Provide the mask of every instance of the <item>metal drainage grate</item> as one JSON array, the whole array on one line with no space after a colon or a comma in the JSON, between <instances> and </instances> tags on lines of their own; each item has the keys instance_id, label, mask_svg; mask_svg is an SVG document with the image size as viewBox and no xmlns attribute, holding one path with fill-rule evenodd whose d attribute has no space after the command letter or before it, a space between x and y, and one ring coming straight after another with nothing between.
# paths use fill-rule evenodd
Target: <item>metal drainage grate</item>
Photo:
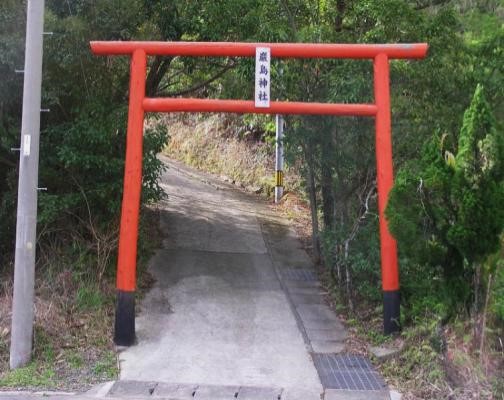
<instances>
[{"instance_id":1,"label":"metal drainage grate","mask_svg":"<svg viewBox=\"0 0 504 400\"><path fill-rule=\"evenodd\" d=\"M319 279L318 278L314 271L310 269L305 269L287 268L282 271L282 274L284 278L289 280L304 281L316 281Z\"/></svg>"},{"instance_id":2,"label":"metal drainage grate","mask_svg":"<svg viewBox=\"0 0 504 400\"><path fill-rule=\"evenodd\" d=\"M313 354L313 359L322 383L325 389L360 390L384 390L387 386L379 374L373 368L368 359L362 356L343 354Z\"/></svg>"}]
</instances>

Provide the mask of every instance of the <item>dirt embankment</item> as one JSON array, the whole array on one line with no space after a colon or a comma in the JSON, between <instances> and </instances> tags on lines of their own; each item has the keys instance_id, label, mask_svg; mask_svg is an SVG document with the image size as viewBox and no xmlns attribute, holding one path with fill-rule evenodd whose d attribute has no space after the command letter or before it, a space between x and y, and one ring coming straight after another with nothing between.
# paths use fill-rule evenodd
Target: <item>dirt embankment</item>
<instances>
[{"instance_id":1,"label":"dirt embankment","mask_svg":"<svg viewBox=\"0 0 504 400\"><path fill-rule=\"evenodd\" d=\"M270 196L274 190L275 182L274 178L275 168L275 142L274 133L265 132L247 121L243 116L214 114L210 116L192 115L186 114L174 116L166 116L157 122L167 126L170 139L164 151L166 155L198 169L218 175L224 180L256 193L260 193ZM295 169L286 166L284 182L286 191L295 190L300 186L300 178Z\"/></svg>"}]
</instances>

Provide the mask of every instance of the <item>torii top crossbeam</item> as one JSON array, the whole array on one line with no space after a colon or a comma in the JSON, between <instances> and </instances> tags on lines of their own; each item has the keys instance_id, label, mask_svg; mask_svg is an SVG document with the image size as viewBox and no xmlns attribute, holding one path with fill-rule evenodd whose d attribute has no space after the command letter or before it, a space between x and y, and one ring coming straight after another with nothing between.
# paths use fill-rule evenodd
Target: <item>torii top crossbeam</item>
<instances>
[{"instance_id":1,"label":"torii top crossbeam","mask_svg":"<svg viewBox=\"0 0 504 400\"><path fill-rule=\"evenodd\" d=\"M418 59L426 57L428 47L427 43L414 44L314 44L292 43L261 43L197 42L182 42L132 41L126 42L112 41L108 42L102 41L95 41L90 43L93 53L99 55L130 55L136 50L143 49L147 55L180 56L211 56L250 57L255 56L255 49L259 47L267 47L271 49L271 56L278 58L336 58L359 59L373 59L379 54L385 54L390 59Z\"/></svg>"}]
</instances>

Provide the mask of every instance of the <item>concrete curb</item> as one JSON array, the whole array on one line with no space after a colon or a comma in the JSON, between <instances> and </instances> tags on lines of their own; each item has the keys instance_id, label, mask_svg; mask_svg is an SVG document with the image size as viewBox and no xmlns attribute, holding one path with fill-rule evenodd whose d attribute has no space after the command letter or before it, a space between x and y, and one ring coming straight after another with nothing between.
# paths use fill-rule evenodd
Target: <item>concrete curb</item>
<instances>
[{"instance_id":1,"label":"concrete curb","mask_svg":"<svg viewBox=\"0 0 504 400\"><path fill-rule=\"evenodd\" d=\"M0 391L0 398L4 398L8 396L41 396L45 397L54 396L73 396L78 395L78 392L53 391L31 391L27 390L13 391Z\"/></svg>"},{"instance_id":2,"label":"concrete curb","mask_svg":"<svg viewBox=\"0 0 504 400\"><path fill-rule=\"evenodd\" d=\"M109 382L102 383L95 386L86 392L86 395L96 397L105 397L109 392L115 383L117 381L107 381Z\"/></svg>"}]
</instances>

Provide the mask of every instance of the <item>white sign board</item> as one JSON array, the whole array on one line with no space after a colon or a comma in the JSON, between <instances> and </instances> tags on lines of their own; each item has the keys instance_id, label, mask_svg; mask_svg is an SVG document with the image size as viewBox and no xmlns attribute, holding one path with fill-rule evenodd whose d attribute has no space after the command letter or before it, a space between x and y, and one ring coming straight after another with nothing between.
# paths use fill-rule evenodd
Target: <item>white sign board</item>
<instances>
[{"instance_id":1,"label":"white sign board","mask_svg":"<svg viewBox=\"0 0 504 400\"><path fill-rule=\"evenodd\" d=\"M30 154L31 148L30 150L31 144L31 135L24 135L23 146L23 156L29 156Z\"/></svg>"},{"instance_id":2,"label":"white sign board","mask_svg":"<svg viewBox=\"0 0 504 400\"><path fill-rule=\"evenodd\" d=\"M255 82L255 107L262 108L270 108L270 97L271 75L270 63L271 59L271 55L270 48L256 48L256 59Z\"/></svg>"}]
</instances>

